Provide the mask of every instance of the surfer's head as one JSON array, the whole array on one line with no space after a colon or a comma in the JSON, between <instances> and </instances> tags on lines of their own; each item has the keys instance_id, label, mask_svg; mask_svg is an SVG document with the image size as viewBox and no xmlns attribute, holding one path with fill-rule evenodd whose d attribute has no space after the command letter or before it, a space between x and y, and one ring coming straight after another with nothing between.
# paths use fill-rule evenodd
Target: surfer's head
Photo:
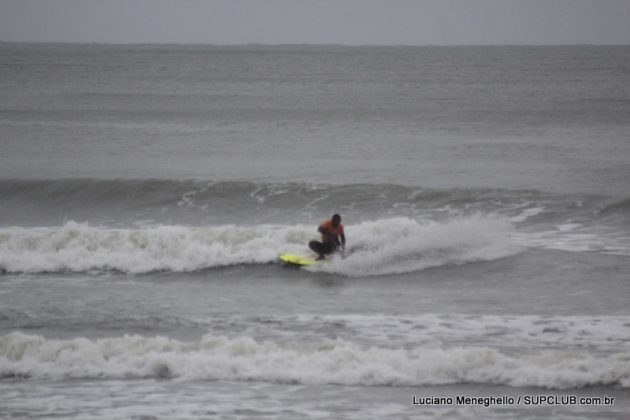
<instances>
[{"instance_id":1,"label":"surfer's head","mask_svg":"<svg viewBox=\"0 0 630 420\"><path fill-rule=\"evenodd\" d=\"M336 214L335 213L332 217L332 222L333 226L337 227L341 221L341 219L340 215Z\"/></svg>"}]
</instances>

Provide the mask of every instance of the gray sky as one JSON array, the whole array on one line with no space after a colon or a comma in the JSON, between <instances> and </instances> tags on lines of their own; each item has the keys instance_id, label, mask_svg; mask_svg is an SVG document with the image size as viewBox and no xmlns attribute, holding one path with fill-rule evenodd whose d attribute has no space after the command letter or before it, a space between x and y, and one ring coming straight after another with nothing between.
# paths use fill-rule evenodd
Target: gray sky
<instances>
[{"instance_id":1,"label":"gray sky","mask_svg":"<svg viewBox=\"0 0 630 420\"><path fill-rule=\"evenodd\" d=\"M54 42L150 43L273 44L300 43L369 45L538 44L630 44L630 0L169 0L0 0L0 41Z\"/></svg>"}]
</instances>

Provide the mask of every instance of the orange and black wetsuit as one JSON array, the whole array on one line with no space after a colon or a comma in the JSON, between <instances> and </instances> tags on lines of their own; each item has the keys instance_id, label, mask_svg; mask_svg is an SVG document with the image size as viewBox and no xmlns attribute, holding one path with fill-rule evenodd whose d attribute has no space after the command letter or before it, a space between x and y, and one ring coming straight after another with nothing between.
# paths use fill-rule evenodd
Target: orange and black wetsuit
<instances>
[{"instance_id":1,"label":"orange and black wetsuit","mask_svg":"<svg viewBox=\"0 0 630 420\"><path fill-rule=\"evenodd\" d=\"M318 230L321 234L323 242L311 241L308 246L322 258L326 255L333 253L340 245L345 246L345 237L343 224L339 223L336 227L331 220L326 220L319 226Z\"/></svg>"}]
</instances>

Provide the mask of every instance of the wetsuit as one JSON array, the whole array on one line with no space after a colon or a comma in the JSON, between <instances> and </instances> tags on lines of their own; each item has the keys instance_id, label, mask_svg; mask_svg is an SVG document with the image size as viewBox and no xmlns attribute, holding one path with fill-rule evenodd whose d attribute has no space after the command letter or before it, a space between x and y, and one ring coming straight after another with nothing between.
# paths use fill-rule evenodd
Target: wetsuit
<instances>
[{"instance_id":1,"label":"wetsuit","mask_svg":"<svg viewBox=\"0 0 630 420\"><path fill-rule=\"evenodd\" d=\"M333 253L341 243L339 239L344 237L344 231L343 224L339 223L336 227L333 225L332 220L325 220L319 227L319 231L321 232L322 242L312 241L309 243L309 247L319 255L327 255Z\"/></svg>"}]
</instances>

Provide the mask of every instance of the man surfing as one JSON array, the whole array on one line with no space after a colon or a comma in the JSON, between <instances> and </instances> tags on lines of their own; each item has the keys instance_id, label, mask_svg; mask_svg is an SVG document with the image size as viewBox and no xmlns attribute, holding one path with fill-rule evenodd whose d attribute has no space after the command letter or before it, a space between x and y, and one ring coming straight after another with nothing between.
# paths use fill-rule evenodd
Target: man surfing
<instances>
[{"instance_id":1,"label":"man surfing","mask_svg":"<svg viewBox=\"0 0 630 420\"><path fill-rule=\"evenodd\" d=\"M325 256L331 254L336 251L340 245L343 251L345 248L345 238L343 225L341 223L341 218L339 214L334 214L331 219L324 221L318 228L318 232L320 232L322 237L322 242L314 241L309 241L309 248L315 252L318 256L317 260L321 260L325 259Z\"/></svg>"}]
</instances>

